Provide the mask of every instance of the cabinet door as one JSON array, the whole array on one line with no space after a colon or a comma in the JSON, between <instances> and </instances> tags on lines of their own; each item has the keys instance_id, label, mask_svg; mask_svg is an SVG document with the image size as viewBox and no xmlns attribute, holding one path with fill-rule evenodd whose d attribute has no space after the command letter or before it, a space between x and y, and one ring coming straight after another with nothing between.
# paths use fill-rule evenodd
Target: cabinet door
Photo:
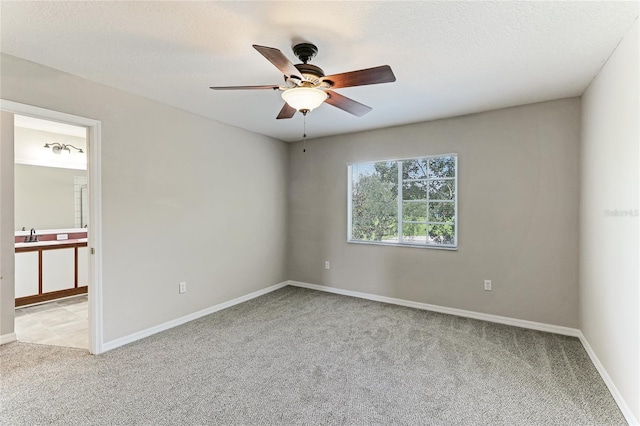
<instances>
[{"instance_id":1,"label":"cabinet door","mask_svg":"<svg viewBox=\"0 0 640 426\"><path fill-rule=\"evenodd\" d=\"M39 294L39 273L38 254L37 250L32 252L25 252L15 253L15 298L18 298L35 295Z\"/></svg>"},{"instance_id":2,"label":"cabinet door","mask_svg":"<svg viewBox=\"0 0 640 426\"><path fill-rule=\"evenodd\" d=\"M55 249L43 250L42 255L42 281L43 293L73 288L75 287L75 248L66 248L64 249Z\"/></svg>"},{"instance_id":3,"label":"cabinet door","mask_svg":"<svg viewBox=\"0 0 640 426\"><path fill-rule=\"evenodd\" d=\"M88 247L78 247L78 287L83 287L88 285L89 277L89 266Z\"/></svg>"}]
</instances>

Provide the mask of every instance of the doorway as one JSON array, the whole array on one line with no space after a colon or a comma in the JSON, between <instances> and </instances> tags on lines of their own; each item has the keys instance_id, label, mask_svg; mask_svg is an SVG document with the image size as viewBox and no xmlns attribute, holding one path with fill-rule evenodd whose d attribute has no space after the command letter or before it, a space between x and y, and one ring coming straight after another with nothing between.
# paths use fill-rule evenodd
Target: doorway
<instances>
[{"instance_id":1,"label":"doorway","mask_svg":"<svg viewBox=\"0 0 640 426\"><path fill-rule=\"evenodd\" d=\"M21 342L88 349L88 258L87 233L91 231L88 223L87 146L87 128L43 119L14 114L14 181L15 271L14 275L16 304L14 328L17 340Z\"/></svg>"},{"instance_id":2,"label":"doorway","mask_svg":"<svg viewBox=\"0 0 640 426\"><path fill-rule=\"evenodd\" d=\"M86 150L76 147L86 153L87 175L84 179L77 179L73 182L76 187L74 203L74 230L88 222L86 241L86 268L88 295L86 302L88 322L88 350L94 354L102 353L102 332L101 251L100 176L100 121L10 101L0 100L0 109L4 112L83 128L86 139ZM15 239L15 230L24 226L26 231L30 229L12 219L13 225L9 228L4 221L0 237L4 243L10 238ZM55 232L54 244L66 237L70 239L74 236L71 232ZM10 301L13 304L13 297L8 301L4 292L0 307L7 313ZM72 309L80 310L80 304L71 303L71 299L61 299L55 302L59 304L66 300L67 307L74 305ZM72 149L59 142L57 147L63 151L61 154L68 154L65 148ZM37 148L45 152L49 149L54 153L55 145L50 144L46 150L44 146ZM78 261L77 249L74 249L74 259ZM39 262L42 267L44 256L40 255ZM57 264L55 258L60 256L53 256L51 264ZM14 175L3 170L3 176ZM16 319L15 312L12 318L15 326ZM9 167L8 162L3 162L3 167ZM89 214L83 218L83 214L88 210ZM3 256L2 262L6 262L7 256ZM28 239L34 232L29 232L29 236L25 235ZM6 320L7 315L3 315L1 319ZM3 193L3 203L7 201ZM78 267L75 271L77 281ZM8 340L3 334L4 342ZM16 278L12 273L10 278ZM56 231L67 229L60 228ZM9 142L3 141L3 145ZM59 250L57 255L63 252ZM12 339L15 340L15 332ZM13 258L15 263L15 252Z\"/></svg>"}]
</instances>

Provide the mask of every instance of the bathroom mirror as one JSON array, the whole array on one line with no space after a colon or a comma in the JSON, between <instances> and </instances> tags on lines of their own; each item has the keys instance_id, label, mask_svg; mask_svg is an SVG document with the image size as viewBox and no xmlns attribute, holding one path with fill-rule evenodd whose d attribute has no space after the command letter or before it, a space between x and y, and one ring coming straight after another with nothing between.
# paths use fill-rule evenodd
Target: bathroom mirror
<instances>
[{"instance_id":1,"label":"bathroom mirror","mask_svg":"<svg viewBox=\"0 0 640 426\"><path fill-rule=\"evenodd\" d=\"M15 164L15 231L34 228L38 231L49 229L84 228L87 224L88 213L87 184L87 175L86 170L79 170L19 164Z\"/></svg>"}]
</instances>

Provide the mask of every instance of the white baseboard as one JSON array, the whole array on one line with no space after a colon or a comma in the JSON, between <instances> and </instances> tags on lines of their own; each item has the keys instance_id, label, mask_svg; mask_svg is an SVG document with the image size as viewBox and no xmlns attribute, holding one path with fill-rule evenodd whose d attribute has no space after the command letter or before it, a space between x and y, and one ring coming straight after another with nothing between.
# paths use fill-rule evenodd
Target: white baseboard
<instances>
[{"instance_id":1,"label":"white baseboard","mask_svg":"<svg viewBox=\"0 0 640 426\"><path fill-rule=\"evenodd\" d=\"M194 320L218 311L225 309L284 287L289 284L287 282L282 282L237 298L213 306L158 325L105 343L102 346L102 353L141 339L177 326Z\"/></svg>"},{"instance_id":2,"label":"white baseboard","mask_svg":"<svg viewBox=\"0 0 640 426\"><path fill-rule=\"evenodd\" d=\"M13 333L6 334L4 335L0 335L0 345L2 345L13 342L17 340L17 336L16 336L15 332Z\"/></svg>"},{"instance_id":3,"label":"white baseboard","mask_svg":"<svg viewBox=\"0 0 640 426\"><path fill-rule=\"evenodd\" d=\"M588 341L581 331L578 337L590 358L609 390L624 416L629 425L636 426L640 424L631 411L629 407L617 388L588 342Z\"/></svg>"},{"instance_id":4,"label":"white baseboard","mask_svg":"<svg viewBox=\"0 0 640 426\"><path fill-rule=\"evenodd\" d=\"M535 330L570 336L579 337L581 333L578 329L512 318L441 306L371 294L318 285L295 281L288 281L289 285L349 296L387 303L414 308L447 314L470 318Z\"/></svg>"}]
</instances>

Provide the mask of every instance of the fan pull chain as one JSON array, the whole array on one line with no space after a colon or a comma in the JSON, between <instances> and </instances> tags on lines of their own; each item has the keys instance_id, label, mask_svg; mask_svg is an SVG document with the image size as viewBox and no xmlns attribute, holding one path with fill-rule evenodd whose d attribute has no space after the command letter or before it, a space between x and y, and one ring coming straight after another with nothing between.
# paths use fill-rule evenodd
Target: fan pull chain
<instances>
[{"instance_id":1,"label":"fan pull chain","mask_svg":"<svg viewBox=\"0 0 640 426\"><path fill-rule=\"evenodd\" d=\"M307 138L306 131L306 119L307 111L304 111L303 114L303 153L306 153L306 136Z\"/></svg>"}]
</instances>

